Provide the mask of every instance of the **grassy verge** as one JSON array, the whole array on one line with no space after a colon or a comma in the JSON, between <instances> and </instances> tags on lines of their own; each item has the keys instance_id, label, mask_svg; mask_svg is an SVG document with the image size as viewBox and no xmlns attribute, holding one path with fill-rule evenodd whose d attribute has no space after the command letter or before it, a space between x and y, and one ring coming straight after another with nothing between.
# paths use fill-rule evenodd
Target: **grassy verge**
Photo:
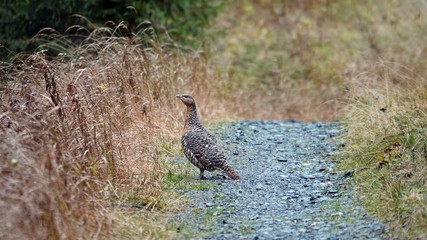
<instances>
[{"instance_id":1,"label":"grassy verge","mask_svg":"<svg viewBox=\"0 0 427 240\"><path fill-rule=\"evenodd\" d=\"M169 234L158 218L163 211L171 211L179 207L179 197L161 187L167 179L167 173L161 159L178 153L179 138L183 123L184 107L175 98L175 94L182 92L193 93L198 101L204 119L228 118L225 98L218 98L221 86L218 76L202 53L165 48L153 40L150 47L143 47L137 36L131 39L119 35L121 25L115 29L95 29L82 46L70 48L67 53L52 59L45 56L43 51L31 55L18 57L13 64L1 68L2 78L0 122L0 150L1 166L0 191L1 239L93 238L156 236ZM140 218L121 213L128 208L122 206L138 206L148 213L139 212ZM151 219L157 219L150 224Z\"/></svg>"},{"instance_id":2,"label":"grassy verge","mask_svg":"<svg viewBox=\"0 0 427 240\"><path fill-rule=\"evenodd\" d=\"M395 64L383 64L375 67L383 70L373 73L358 77L359 85L354 91L358 93L349 106L347 117L349 131L346 135L348 145L343 152L341 168L356 170L353 181L364 205L368 212L388 222L395 230L396 237L408 239L427 238L427 142L426 138L427 130L426 80L407 70ZM360 82L368 81L372 83L380 79L381 83L376 87L364 85L360 85Z\"/></svg>"}]
</instances>

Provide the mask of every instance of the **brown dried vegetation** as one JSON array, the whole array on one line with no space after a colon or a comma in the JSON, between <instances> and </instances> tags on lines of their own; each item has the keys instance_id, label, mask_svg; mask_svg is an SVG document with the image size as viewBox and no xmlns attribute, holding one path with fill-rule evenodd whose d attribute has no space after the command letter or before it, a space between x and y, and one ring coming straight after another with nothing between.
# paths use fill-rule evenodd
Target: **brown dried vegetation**
<instances>
[{"instance_id":1,"label":"brown dried vegetation","mask_svg":"<svg viewBox=\"0 0 427 240\"><path fill-rule=\"evenodd\" d=\"M221 120L233 118L327 120L344 119L348 128L342 164L343 168L356 171L354 181L357 190L369 212L390 222L397 230L396 236L404 238L426 238L426 172L426 95L426 2L421 0L405 1L392 0L365 1L359 0L342 1L320 0L282 1L246 1L231 5L218 17L215 31L226 33L201 52L162 44L153 39L141 41L138 37L118 37L122 27L95 29L81 46L72 48L55 58L48 58L43 51L26 56L18 56L12 65L1 67L0 114L0 239L125 238L167 238L174 234L174 230L169 231L165 219L157 216L163 211L177 208L181 200L164 189L167 168L162 158L177 155L184 108L174 97L176 93L191 93L197 100L202 120Z\"/></svg>"},{"instance_id":2,"label":"brown dried vegetation","mask_svg":"<svg viewBox=\"0 0 427 240\"><path fill-rule=\"evenodd\" d=\"M16 59L13 65L2 67L2 81L9 81L2 86L1 95L0 130L0 167L1 171L0 186L0 239L47 239L112 237L112 224L117 221L111 206L134 203L146 209L157 209L174 208L176 204L168 204L176 199L161 189L164 169L159 157L177 153L179 132L183 123L182 107L174 97L177 92L205 93L198 103L203 106L215 103L215 112L202 112L203 116L220 118L224 108L223 101L216 99L216 86L211 84L217 76L210 70L209 63L202 53L163 48L153 40L152 47L143 48L137 44L137 40L114 36L113 29L96 29L83 45L70 51L73 57L62 54L56 58L48 60L43 51Z\"/></svg>"}]
</instances>

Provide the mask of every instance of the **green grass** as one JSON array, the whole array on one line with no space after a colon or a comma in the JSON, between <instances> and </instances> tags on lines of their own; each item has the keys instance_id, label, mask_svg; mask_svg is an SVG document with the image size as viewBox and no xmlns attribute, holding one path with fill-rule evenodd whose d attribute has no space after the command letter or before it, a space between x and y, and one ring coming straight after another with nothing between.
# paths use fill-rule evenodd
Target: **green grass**
<instances>
[{"instance_id":1,"label":"green grass","mask_svg":"<svg viewBox=\"0 0 427 240\"><path fill-rule=\"evenodd\" d=\"M350 104L347 119L349 132L344 136L348 143L341 156L340 167L347 170L356 170L352 181L367 212L389 223L394 230L393 234L398 237L407 239L420 238L425 238L427 234L427 140L426 121L427 107L425 102L424 87L409 87L393 85L387 92L382 89L373 88L369 89L370 94L362 96ZM424 85L424 78L411 78L412 74L402 70L391 72L388 66L377 74L385 76L386 83L392 84L390 79L400 82L409 77L413 84ZM369 77L377 76L374 74ZM378 85L384 88L384 85Z\"/></svg>"},{"instance_id":2,"label":"green grass","mask_svg":"<svg viewBox=\"0 0 427 240\"><path fill-rule=\"evenodd\" d=\"M371 154L354 154L344 155L347 161L341 165L346 169L354 169L358 170L353 179L353 183L361 196L364 196L360 198L368 212L390 223L391 227L396 228L396 233L399 237L408 238L423 238L427 233L426 227L427 221L427 189L426 184L427 165L425 155L423 148L396 149L391 151L378 146L370 147ZM360 147L359 151L366 148Z\"/></svg>"},{"instance_id":3,"label":"green grass","mask_svg":"<svg viewBox=\"0 0 427 240\"><path fill-rule=\"evenodd\" d=\"M239 225L238 228L242 235L245 236L246 234L246 236L252 233L253 232L253 228L252 226L244 225Z\"/></svg>"},{"instance_id":4,"label":"green grass","mask_svg":"<svg viewBox=\"0 0 427 240\"><path fill-rule=\"evenodd\" d=\"M169 190L187 190L204 191L216 188L219 186L215 182L208 179L202 180L197 179L198 177L198 169L192 165L185 158L180 158L180 163L174 162L175 163L167 162L169 170L167 171L164 183L164 187Z\"/></svg>"}]
</instances>

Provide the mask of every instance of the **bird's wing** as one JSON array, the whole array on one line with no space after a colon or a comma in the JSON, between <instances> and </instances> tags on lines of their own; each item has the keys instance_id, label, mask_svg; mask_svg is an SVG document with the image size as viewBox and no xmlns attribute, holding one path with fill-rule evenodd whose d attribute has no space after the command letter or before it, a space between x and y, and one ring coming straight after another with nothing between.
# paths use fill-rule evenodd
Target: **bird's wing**
<instances>
[{"instance_id":1,"label":"bird's wing","mask_svg":"<svg viewBox=\"0 0 427 240\"><path fill-rule=\"evenodd\" d=\"M204 166L204 167L208 167L212 165L212 164L205 156L206 149L210 147L209 146L213 144L209 137L207 137L206 133L201 131L191 131L184 133L182 137L182 143L185 154L188 159L193 162L198 162Z\"/></svg>"},{"instance_id":2,"label":"bird's wing","mask_svg":"<svg viewBox=\"0 0 427 240\"><path fill-rule=\"evenodd\" d=\"M218 169L222 169L222 167L226 164L226 159L224 153L220 147L216 144L215 143L207 146L207 147L204 154L209 162L211 162L214 167Z\"/></svg>"},{"instance_id":3,"label":"bird's wing","mask_svg":"<svg viewBox=\"0 0 427 240\"><path fill-rule=\"evenodd\" d=\"M236 180L240 179L239 175L236 172L227 162L224 153L220 147L215 144L208 147L205 152L205 155L209 162L211 162L213 167L224 172L231 178L234 180Z\"/></svg>"}]
</instances>

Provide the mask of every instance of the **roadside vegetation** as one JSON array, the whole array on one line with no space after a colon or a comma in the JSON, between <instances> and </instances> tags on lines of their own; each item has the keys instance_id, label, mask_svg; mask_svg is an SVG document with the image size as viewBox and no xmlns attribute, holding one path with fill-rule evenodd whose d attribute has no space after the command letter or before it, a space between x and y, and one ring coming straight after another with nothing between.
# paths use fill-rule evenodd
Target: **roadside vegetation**
<instances>
[{"instance_id":1,"label":"roadside vegetation","mask_svg":"<svg viewBox=\"0 0 427 240\"><path fill-rule=\"evenodd\" d=\"M42 51L26 56L17 56L13 65L1 68L5 83L2 87L1 126L0 152L2 177L1 182L1 230L2 238L16 239L37 238L41 239L71 237L82 238L113 237L130 231L136 236L149 236L165 229L148 226L144 228L120 217L115 212L134 207L160 212L178 208L178 197L162 188L167 172L161 159L178 154L180 131L183 125L184 106L175 99L175 94L181 92L192 92L198 100L202 117L210 119L227 119L225 97L218 95L221 80L202 52L163 48L156 40L151 40L151 47L142 48L137 37L131 39L115 34L123 30L118 25L115 29L103 28L95 29L85 43L63 55L49 59ZM114 226L122 226L128 230L116 232ZM140 211L140 219L146 214Z\"/></svg>"},{"instance_id":2,"label":"roadside vegetation","mask_svg":"<svg viewBox=\"0 0 427 240\"><path fill-rule=\"evenodd\" d=\"M399 238L410 239L423 239L427 237L427 158L426 79L409 69L395 63L381 62L368 67L366 72L355 77L350 100L346 115L348 131L345 137L347 145L343 150L340 167L344 169L354 171L353 183L360 198L368 212L388 222L395 229L395 233Z\"/></svg>"},{"instance_id":3,"label":"roadside vegetation","mask_svg":"<svg viewBox=\"0 0 427 240\"><path fill-rule=\"evenodd\" d=\"M203 122L212 122L240 118L273 119L297 119L309 121L341 120L349 129L344 135L346 144L339 162L340 169L354 170L353 181L357 194L370 214L386 221L396 228L395 235L404 238L427 238L427 151L426 128L427 27L427 3L421 0L338 1L320 0L282 1L256 1L247 0L220 4L203 15L207 19L198 28L211 24L205 31L213 40L202 42L204 33L176 43L192 26L176 35L159 36L155 23L132 28L124 23L78 28L84 33L79 44L48 28L40 32L31 40L40 44L34 53L15 55L9 63L1 65L0 132L0 212L3 217L0 221L0 238L140 238L169 238L180 234L175 225L168 223L164 214L178 209L185 200L170 191L188 180L184 176L188 169L170 163L170 158L179 155L179 139L184 117L184 107L173 96L185 92L195 95ZM170 23L165 16L164 29Z\"/></svg>"}]
</instances>

